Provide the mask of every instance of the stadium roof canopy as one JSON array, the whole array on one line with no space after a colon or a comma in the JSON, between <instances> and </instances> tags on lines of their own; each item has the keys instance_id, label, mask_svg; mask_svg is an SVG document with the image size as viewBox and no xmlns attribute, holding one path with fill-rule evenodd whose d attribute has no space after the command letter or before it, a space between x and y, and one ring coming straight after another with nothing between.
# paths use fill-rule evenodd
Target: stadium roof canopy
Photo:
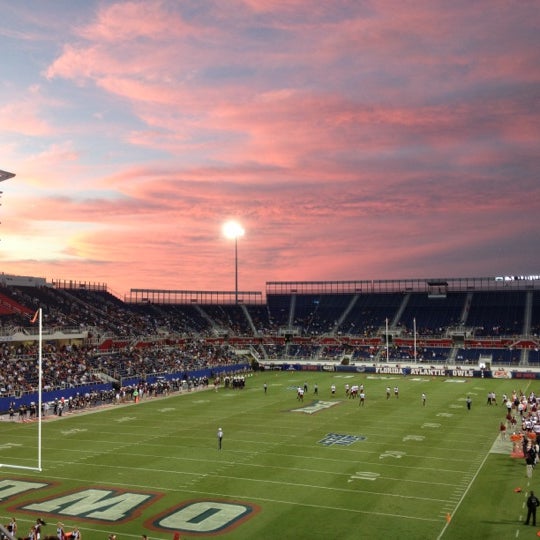
<instances>
[{"instance_id":1,"label":"stadium roof canopy","mask_svg":"<svg viewBox=\"0 0 540 540\"><path fill-rule=\"evenodd\" d=\"M14 177L15 175L16 174L12 173L6 171L0 170L0 181L8 180L9 179Z\"/></svg>"}]
</instances>

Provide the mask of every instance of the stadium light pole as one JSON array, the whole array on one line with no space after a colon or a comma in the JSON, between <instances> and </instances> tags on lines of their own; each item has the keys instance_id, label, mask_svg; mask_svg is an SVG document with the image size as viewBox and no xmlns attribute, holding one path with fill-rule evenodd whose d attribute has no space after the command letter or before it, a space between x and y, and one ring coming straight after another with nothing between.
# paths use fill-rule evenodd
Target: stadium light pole
<instances>
[{"instance_id":1,"label":"stadium light pole","mask_svg":"<svg viewBox=\"0 0 540 540\"><path fill-rule=\"evenodd\" d=\"M223 226L223 233L227 239L234 239L235 251L235 303L238 304L238 238L243 236L245 233L245 231L241 224L235 221L227 221Z\"/></svg>"}]
</instances>

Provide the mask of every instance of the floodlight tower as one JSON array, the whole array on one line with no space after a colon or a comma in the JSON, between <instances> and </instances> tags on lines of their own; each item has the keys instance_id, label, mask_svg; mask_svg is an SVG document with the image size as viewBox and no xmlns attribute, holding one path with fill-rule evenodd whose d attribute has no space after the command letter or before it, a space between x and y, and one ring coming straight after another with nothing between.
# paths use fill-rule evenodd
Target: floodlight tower
<instances>
[{"instance_id":1,"label":"floodlight tower","mask_svg":"<svg viewBox=\"0 0 540 540\"><path fill-rule=\"evenodd\" d=\"M223 226L223 234L229 239L234 239L235 245L235 303L238 304L238 238L243 236L245 232L244 228L238 222L234 221L227 221Z\"/></svg>"}]
</instances>

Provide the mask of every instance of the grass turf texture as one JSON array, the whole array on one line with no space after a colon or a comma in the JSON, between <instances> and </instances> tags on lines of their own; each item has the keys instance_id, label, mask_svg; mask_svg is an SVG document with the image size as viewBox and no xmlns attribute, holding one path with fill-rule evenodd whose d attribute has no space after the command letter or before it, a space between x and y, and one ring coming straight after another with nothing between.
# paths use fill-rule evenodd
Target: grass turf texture
<instances>
[{"instance_id":1,"label":"grass turf texture","mask_svg":"<svg viewBox=\"0 0 540 540\"><path fill-rule=\"evenodd\" d=\"M42 424L43 472L0 468L0 482L9 479L48 483L47 487L0 501L0 518L5 523L12 514L18 518L20 535L40 514L49 523L44 532L52 535L57 521L79 526L86 540L105 538L115 531L120 539L139 538L143 532L153 539L172 539L173 530L160 528L158 521L189 501L216 501L252 504L256 509L233 529L198 533L181 531L181 538L264 539L287 538L303 539L354 538L446 539L485 538L535 537L537 529L523 526L526 491L540 487L526 478L524 461L510 458L510 442L492 452L505 411L500 402L503 392L537 390L535 382L485 379L457 379L300 372L266 372L248 378L245 390L222 389L176 395L126 406L117 406L88 414L76 414ZM90 486L158 494L134 516L119 523L22 510L24 506ZM1 422L0 463L30 466L37 465L37 425L5 422ZM344 384L365 384L366 406L345 397ZM320 444L328 433L357 436L361 439L347 446ZM313 414L294 411L318 400L337 404ZM295 386L309 384L303 403L297 402ZM499 406L486 406L487 392L496 391ZM217 450L217 427L224 428L223 450ZM466 410L466 395L472 396L472 410ZM385 386L393 388L391 398L386 400ZM427 393L427 405L422 407L421 392ZM330 384L336 384L336 395L331 397ZM392 394L395 385L399 386L399 399ZM319 396L312 394L315 381L319 388ZM204 521L211 512L195 518Z\"/></svg>"}]
</instances>

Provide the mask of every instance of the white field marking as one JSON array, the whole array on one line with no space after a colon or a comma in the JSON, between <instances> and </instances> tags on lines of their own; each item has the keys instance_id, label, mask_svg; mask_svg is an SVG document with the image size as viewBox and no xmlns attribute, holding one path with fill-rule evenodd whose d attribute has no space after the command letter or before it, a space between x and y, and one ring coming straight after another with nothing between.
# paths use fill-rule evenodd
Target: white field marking
<instances>
[{"instance_id":1,"label":"white field marking","mask_svg":"<svg viewBox=\"0 0 540 540\"><path fill-rule=\"evenodd\" d=\"M87 432L89 430L85 428L72 428L74 429L66 430L62 430L61 433L63 435L70 435L83 432Z\"/></svg>"},{"instance_id":2,"label":"white field marking","mask_svg":"<svg viewBox=\"0 0 540 540\"><path fill-rule=\"evenodd\" d=\"M351 375L338 375L334 376L334 378L339 379L349 379L353 378L357 376L357 374L353 374Z\"/></svg>"},{"instance_id":3,"label":"white field marking","mask_svg":"<svg viewBox=\"0 0 540 540\"><path fill-rule=\"evenodd\" d=\"M366 378L370 380L391 380L402 379L402 377L392 376L386 376L380 375L382 376L367 376Z\"/></svg>"},{"instance_id":4,"label":"white field marking","mask_svg":"<svg viewBox=\"0 0 540 540\"><path fill-rule=\"evenodd\" d=\"M348 483L349 481L349 483L356 479L360 480L364 480L375 481L379 476L380 478L380 474L374 472L368 471L360 471L349 477Z\"/></svg>"},{"instance_id":5,"label":"white field marking","mask_svg":"<svg viewBox=\"0 0 540 540\"><path fill-rule=\"evenodd\" d=\"M401 459L402 457L406 455L406 453L401 451L387 451L385 452L379 456L379 459L384 459L388 457L389 457L396 459Z\"/></svg>"},{"instance_id":6,"label":"white field marking","mask_svg":"<svg viewBox=\"0 0 540 540\"><path fill-rule=\"evenodd\" d=\"M433 429L437 429L441 427L441 424L439 423L431 423L427 422L427 423L422 424L421 428L423 429L426 428Z\"/></svg>"},{"instance_id":7,"label":"white field marking","mask_svg":"<svg viewBox=\"0 0 540 540\"><path fill-rule=\"evenodd\" d=\"M272 466L251 463L247 463L243 460L225 461L226 465L239 465L246 468L251 467L256 468L289 470L303 472L311 472L323 474L331 474L335 476L349 476L349 473L338 473L315 469ZM127 447L132 447L131 443L102 452L92 452L83 450L69 449L73 453L78 453L94 455L98 456L105 455L111 451L121 456L121 449ZM183 456L165 456L169 460L178 462L215 463L214 459L191 458ZM399 480L405 482L424 484L424 483L438 485L455 486L455 484L427 482L419 480L401 480L397 478L389 477L384 477L391 480ZM79 465L94 466L94 464L82 463L80 461L52 460L48 460L49 463L65 464L70 465ZM151 459L163 459L164 455L157 455L153 454L128 452L127 455L132 456L143 457ZM309 459L313 461L332 462L343 463L342 459L327 458L321 457L306 457L305 462ZM447 472L459 474L464 474L466 471L422 467L421 470L426 471L430 470L442 472ZM245 454L246 458L251 458L260 452L247 452L229 451L228 454ZM451 461L462 462L467 460L461 459L455 459L447 457L432 457L431 459L443 460L446 462ZM404 469L417 470L419 467L409 466L392 465L387 463L386 467L398 467ZM284 457L297 457L296 455L286 454L275 454ZM146 444L142 443L146 446L158 446L161 448L167 448L167 446ZM368 466L379 466L378 462L372 462ZM408 455L411 457L423 457L410 454ZM375 454L378 452L366 452L371 454Z\"/></svg>"},{"instance_id":8,"label":"white field marking","mask_svg":"<svg viewBox=\"0 0 540 540\"><path fill-rule=\"evenodd\" d=\"M239 436L245 434L260 436L257 440L252 440L242 439L235 437L239 442L246 442L258 444L278 444L275 440L271 441L269 432L263 427L255 428L249 431L242 429L234 432ZM385 439L395 441L395 436L391 434L379 433L374 427L351 434L366 436L367 438L363 443L362 447L374 444L378 444ZM470 443L470 429L458 426L454 429L463 433L463 438L453 437L448 442L459 444ZM291 433L284 434L283 437L298 437L296 426L291 426L285 425L280 427L280 437L281 431L290 429ZM341 429L346 432L350 430L350 426L340 425L333 427L334 431ZM187 424L185 427L186 432L199 426ZM313 447L308 444L295 444L294 446L301 448ZM352 452L359 451L351 447L342 449L348 452ZM329 420L339 419L339 416L329 415ZM469 452L470 450L461 447L456 449L463 452ZM106 436L109 432L105 429L99 431ZM200 441L202 437L189 437ZM441 448L440 445L435 445L434 448ZM146 444L142 441L135 444ZM269 439L265 441L263 437L268 437ZM111 434L119 434L116 431ZM107 424L102 426L106 428Z\"/></svg>"},{"instance_id":9,"label":"white field marking","mask_svg":"<svg viewBox=\"0 0 540 540\"><path fill-rule=\"evenodd\" d=\"M447 379L443 382L448 383L464 383L468 381L464 379L463 379Z\"/></svg>"},{"instance_id":10,"label":"white field marking","mask_svg":"<svg viewBox=\"0 0 540 540\"><path fill-rule=\"evenodd\" d=\"M395 442L395 437L387 436L382 436L378 437L376 433L372 434L370 432L361 434L368 438L363 443L362 447L344 448L347 452L361 452L365 451L365 448L383 442L391 440ZM461 438L453 437L447 441L450 444L455 444L459 447L451 449L457 452L468 453L472 453L476 454L476 451L471 450L471 448L465 446L470 444L471 438ZM439 444L430 444L426 447L436 450L444 450ZM466 435L468 435L467 430L464 430ZM457 431L460 428L456 428Z\"/></svg>"},{"instance_id":11,"label":"white field marking","mask_svg":"<svg viewBox=\"0 0 540 540\"><path fill-rule=\"evenodd\" d=\"M176 408L172 407L168 407L159 409L158 408L158 412L162 413L171 412L176 410Z\"/></svg>"},{"instance_id":12,"label":"white field marking","mask_svg":"<svg viewBox=\"0 0 540 540\"><path fill-rule=\"evenodd\" d=\"M458 409L456 408L462 409L463 407L462 405L452 404L451 405L450 403L449 408Z\"/></svg>"},{"instance_id":13,"label":"white field marking","mask_svg":"<svg viewBox=\"0 0 540 540\"><path fill-rule=\"evenodd\" d=\"M417 480L413 480L394 477L386 476L379 476L380 479L389 480L395 481L401 483L405 483L424 484L437 486L456 487L458 486L455 484L436 482Z\"/></svg>"},{"instance_id":14,"label":"white field marking","mask_svg":"<svg viewBox=\"0 0 540 540\"><path fill-rule=\"evenodd\" d=\"M131 448L134 446L152 446L164 449L170 448L170 445L155 444L140 442L129 442L110 448L103 452L97 452L86 450L73 449L68 447L64 448L63 451L74 453L104 455L110 452L114 452L118 454L122 448ZM408 457L445 461L446 462L469 463L471 462L465 458L456 458L448 456L443 457L408 454ZM357 459L354 454L363 454L380 455L380 451L360 450L355 450L348 448L343 448L342 451L352 454L351 458ZM316 456L306 456L302 459L314 461L343 463L343 459L339 459ZM258 454L258 452L249 450L228 450L230 453L251 456ZM299 454L292 454L274 453L273 455L289 458L297 458ZM154 457L161 458L166 457L162 455L153 456L148 454L136 454L130 451L128 455L133 455ZM289 445L302 449L312 447L309 445ZM246 442L261 445L261 441L244 441L240 440L240 442ZM270 442L265 444L271 447L276 445ZM165 456L169 459L177 459L172 456ZM454 471L453 472L466 473L466 471ZM188 459L181 456L179 459ZM94 443L100 441L92 440ZM194 440L201 440L193 437ZM367 444L366 440L363 444Z\"/></svg>"},{"instance_id":15,"label":"white field marking","mask_svg":"<svg viewBox=\"0 0 540 540\"><path fill-rule=\"evenodd\" d=\"M436 416L440 417L444 417L449 418L454 416L452 415L454 414L450 413L440 412L442 413L438 413Z\"/></svg>"},{"instance_id":16,"label":"white field marking","mask_svg":"<svg viewBox=\"0 0 540 540\"><path fill-rule=\"evenodd\" d=\"M408 435L403 437L402 441L405 442L410 440L415 441L421 441L425 440L425 436L417 435Z\"/></svg>"},{"instance_id":17,"label":"white field marking","mask_svg":"<svg viewBox=\"0 0 540 540\"><path fill-rule=\"evenodd\" d=\"M106 484L112 487L116 487L126 489L152 489L159 490L163 492L177 492L179 488L185 492L191 492L188 488L187 484L170 488L160 485L152 486L147 483L139 485L137 484L121 482L116 482L111 479ZM396 478L381 476L383 479L404 482L411 482L441 486L453 486L453 484L426 482L415 480L404 480L400 478ZM348 490L341 488L322 488L318 484L310 487L336 491L342 491L356 493L367 493L371 494L372 492L367 492L355 490ZM190 475L194 477L203 478L207 477L209 473L183 473L180 471L175 470L165 472L172 473ZM73 477L55 476L48 474L47 477L57 481L62 480L73 480ZM235 479L236 476L211 475L215 477ZM416 499L419 497L414 497L398 495L392 496L409 499ZM80 463L64 462L59 462L60 464L77 465L81 465ZM258 482L261 480L256 480L252 478L245 479L254 482ZM305 484L294 484L297 488L298 486L305 487ZM421 500L432 500L429 497ZM440 502L444 502L443 500L433 499ZM342 473L339 474L342 476L349 476ZM387 493L378 493L378 495L384 495ZM190 479L185 482L192 483ZM274 501L285 503L287 501ZM229 494L224 497L232 497ZM419 519L426 520L425 518L417 518ZM280 484L283 482L273 482ZM208 493L208 495L213 495L213 493ZM436 470L440 472L441 468ZM196 492L199 493L207 493L205 492ZM289 504L297 504L292 502ZM343 508L341 510L348 510Z\"/></svg>"},{"instance_id":18,"label":"white field marking","mask_svg":"<svg viewBox=\"0 0 540 540\"><path fill-rule=\"evenodd\" d=\"M429 382L429 379L425 378L421 378L418 377L409 379L408 380L416 382Z\"/></svg>"},{"instance_id":19,"label":"white field marking","mask_svg":"<svg viewBox=\"0 0 540 540\"><path fill-rule=\"evenodd\" d=\"M128 422L133 421L138 419L135 417L129 417L125 416L127 417L123 417L116 419L114 419L115 422L120 423Z\"/></svg>"},{"instance_id":20,"label":"white field marking","mask_svg":"<svg viewBox=\"0 0 540 540\"><path fill-rule=\"evenodd\" d=\"M13 443L6 443L1 445L0 446L0 450L13 448L16 447L21 447L22 445L23 444Z\"/></svg>"},{"instance_id":21,"label":"white field marking","mask_svg":"<svg viewBox=\"0 0 540 540\"><path fill-rule=\"evenodd\" d=\"M400 518L428 522L439 522L439 519L431 518L425 518L416 516L378 512L367 511L354 508L347 508L324 505L319 505L306 503L302 503L295 501L287 501L257 497L250 497L250 500L288 505L336 511L340 511L368 515L374 515L386 517ZM236 495L217 493L210 493L202 491L184 490L186 492L208 497L215 496L213 497L236 498L241 499L245 495ZM350 490L356 494L357 490Z\"/></svg>"},{"instance_id":22,"label":"white field marking","mask_svg":"<svg viewBox=\"0 0 540 540\"><path fill-rule=\"evenodd\" d=\"M230 480L250 482L262 484L275 484L292 488L297 488L344 493L364 493L370 495L391 497L400 499L424 501L433 501L442 503L446 502L446 499L440 499L429 497L421 497L409 495L402 495L385 492L377 492L354 489L340 488L311 484L291 482L285 482L282 480L256 479L237 475L223 475L212 473L212 478L217 478ZM139 467L138 470L146 472L152 472L192 476L207 477L208 473L194 473L175 470L173 471L164 469L146 468ZM127 467L115 465L102 465L101 463L100 468L131 469L131 467ZM184 490L181 485L169 491ZM116 485L108 481L106 485ZM234 496L228 495L228 497L236 497ZM145 488L148 489L148 484Z\"/></svg>"},{"instance_id":23,"label":"white field marking","mask_svg":"<svg viewBox=\"0 0 540 540\"><path fill-rule=\"evenodd\" d=\"M369 447L380 444L381 440L377 441L375 436L370 440L370 435L363 434L367 439L363 441L361 445L354 445L350 447L340 448L341 452L351 455L351 459L356 459L354 455L361 454L370 454L379 455L380 451L370 450ZM250 444L271 448L277 446L277 442L246 439L235 437L235 442ZM165 449L170 448L170 445L164 444L158 444L142 441L136 441L134 442L127 442L124 446L137 446L141 447L146 446L153 446ZM414 456L417 457L426 457L429 459L439 459L451 462L468 462L465 457L460 458L458 457ZM300 449L300 451L305 449L314 448L309 444L302 444L286 443L290 447ZM451 442L458 445L470 443L470 439L459 439L453 438ZM455 450L464 454L475 453L475 451L465 448L458 448ZM323 460L332 459L326 457L306 456L302 459ZM185 439L197 441L208 440L207 438L185 436ZM253 454L253 451L237 449L233 451L237 453ZM289 457L298 457L298 454L274 454ZM438 446L433 447L428 445L428 447L438 450L443 450ZM161 436L155 436L154 439L159 439ZM101 442L94 439L91 440L94 442ZM287 435L290 439L295 437ZM109 441L103 440L104 443Z\"/></svg>"},{"instance_id":24,"label":"white field marking","mask_svg":"<svg viewBox=\"0 0 540 540\"><path fill-rule=\"evenodd\" d=\"M484 465L490 453L486 452L476 471L468 483L454 509L451 515L455 514L459 508L477 477ZM448 521L443 527L441 532L437 538L437 540L440 540L443 536L445 532L449 525Z\"/></svg>"},{"instance_id":25,"label":"white field marking","mask_svg":"<svg viewBox=\"0 0 540 540\"><path fill-rule=\"evenodd\" d=\"M168 445L157 441L164 438L162 434L158 434L151 437L152 440L142 441L138 440L134 441L130 439L124 444L115 446L117 452L119 448L135 445L139 447L159 448L167 449ZM370 451L369 447L377 443L374 435L372 440L370 440L371 434L363 434L369 438L362 443L362 448L356 447L344 448L340 450L351 455L379 454L379 452ZM462 459L447 457L444 460L460 462L465 460L465 455L474 453L474 451L465 447L469 439L457 439L455 438L451 441L458 446L459 455L463 455ZM266 448L272 448L278 445L275 442L240 438L240 431L235 440L241 443L251 444ZM78 448L68 447L62 449L74 453L87 453L87 450ZM254 450L242 450L238 449L234 450L228 449L236 454L242 454L251 455ZM300 449L311 448L311 445L291 444L287 445ZM186 440L201 441L201 436L186 436ZM100 434L106 437L109 432L112 435L118 435L118 431L102 431ZM96 439L90 439L95 443L101 442L110 444L110 439L104 439L100 441ZM294 439L295 436L290 434L282 437L283 441ZM436 450L442 449L436 445L432 447ZM292 454L283 454L289 457ZM314 457L308 459L319 459Z\"/></svg>"},{"instance_id":26,"label":"white field marking","mask_svg":"<svg viewBox=\"0 0 540 540\"><path fill-rule=\"evenodd\" d=\"M508 437L506 440L501 440L499 435L494 442L490 450L489 451L490 453L510 455L512 451L513 444Z\"/></svg>"},{"instance_id":27,"label":"white field marking","mask_svg":"<svg viewBox=\"0 0 540 540\"><path fill-rule=\"evenodd\" d=\"M345 473L315 469L309 469L302 467L283 467L276 465L263 465L256 463L247 463L243 461L223 461L222 464L227 467L232 466L236 468L241 467L290 471L304 473L310 473L328 475L336 477L351 477L350 473ZM434 482L431 480L414 480L405 478L395 478L391 476L382 476L375 472L369 474L377 475L380 479L397 481L401 483L420 484L425 484L433 486L459 487L462 483ZM172 458L176 461L185 461L201 463L210 463L215 464L215 459ZM93 464L83 463L79 461L70 461L60 460L56 462L59 465L93 466ZM141 456L151 458L158 458L164 456L156 456L144 454L132 454L135 456ZM185 473L195 476L206 477L210 473ZM128 486L132 484L124 484L116 482L106 482L115 486ZM175 468L173 471L166 470L167 473L182 472ZM440 472L457 472L455 471L445 471L442 469L435 469ZM407 469L417 469L417 467L400 467ZM377 463L374 463L369 466L381 466ZM422 471L430 469L422 467ZM131 487L143 487L133 485ZM153 489L159 489L158 485ZM56 480L62 477L55 477ZM147 470L145 469L139 468L139 470ZM147 484L147 488L152 487ZM123 468L117 466L114 468Z\"/></svg>"},{"instance_id":28,"label":"white field marking","mask_svg":"<svg viewBox=\"0 0 540 540\"><path fill-rule=\"evenodd\" d=\"M211 401L209 400L205 400L199 399L201 400L192 400L192 403L195 404L201 404L208 403Z\"/></svg>"},{"instance_id":29,"label":"white field marking","mask_svg":"<svg viewBox=\"0 0 540 540\"><path fill-rule=\"evenodd\" d=\"M367 511L354 508L346 508L333 506L309 504L310 503L302 503L295 501L288 501L250 496L250 500L271 503L281 504L286 505L336 511L367 515L373 515L387 517L413 520L427 522L439 522L439 519L399 514ZM181 492L190 493L198 496L211 497L216 497L229 499L231 498L240 500L245 498L245 494L239 494L221 493L187 489L182 488ZM138 485L121 483L107 482L108 485L120 487L148 489L148 484ZM178 487L173 488L159 487L163 491L175 492L179 491ZM49 477L56 480L73 480L73 476L67 477L53 477ZM357 493L357 489L350 492ZM83 529L87 531L93 529ZM131 536L127 534L123 536ZM384 492L383 495L388 495Z\"/></svg>"}]
</instances>

